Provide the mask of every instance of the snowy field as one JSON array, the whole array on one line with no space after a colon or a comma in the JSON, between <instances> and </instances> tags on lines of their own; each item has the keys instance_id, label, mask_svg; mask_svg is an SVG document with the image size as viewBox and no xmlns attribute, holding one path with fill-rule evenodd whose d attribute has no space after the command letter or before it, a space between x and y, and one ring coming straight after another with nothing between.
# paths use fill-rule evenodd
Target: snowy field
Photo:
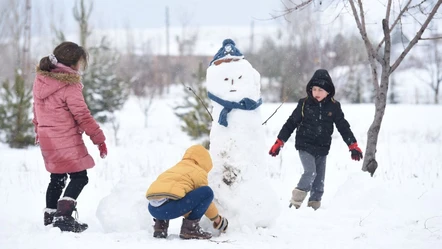
<instances>
[{"instance_id":1,"label":"snowy field","mask_svg":"<svg viewBox=\"0 0 442 249\"><path fill-rule=\"evenodd\" d=\"M212 241L184 241L178 238L181 223L180 219L172 220L168 240L153 239L152 218L148 212L145 191L158 174L181 159L185 149L194 143L180 129L179 121L173 112L179 90L175 89L171 95L162 97L154 102L149 118L148 127L144 129L144 118L136 100L130 99L119 115L121 128L117 134L119 145L115 146L115 138L110 125L103 128L108 138L109 155L105 160L99 158L98 149L85 137L90 152L96 162L96 167L88 171L90 181L78 199L79 220L89 224L89 229L82 234L62 233L57 229L43 226L43 209L45 205L45 192L49 179L38 147L32 147L26 150L12 150L1 143L0 180L0 249L58 248L105 248L109 249L124 248L138 249L155 248L272 248L378 248L393 249L442 248L442 115L442 105L391 105L387 108L379 138L377 158L379 167L373 178L360 170L363 163L351 161L349 151L336 130L328 159L323 205L317 212L305 206L298 210L288 208L291 192L299 179L302 169L297 152L294 147L294 136L288 141L277 158L267 157L271 175L271 182L278 195L279 202L273 204L282 210L269 228L252 229L235 225L235 220L231 220L228 232L218 237L216 233ZM374 114L374 105L354 105L342 104L343 109L361 148L365 151L366 133ZM271 147L282 125L295 107L294 103L285 103L265 126L267 148ZM263 104L261 110L263 119L267 118L279 104ZM209 223L205 219L201 224L208 229ZM256 198L260 198L259 193L250 192Z\"/></svg>"}]
</instances>

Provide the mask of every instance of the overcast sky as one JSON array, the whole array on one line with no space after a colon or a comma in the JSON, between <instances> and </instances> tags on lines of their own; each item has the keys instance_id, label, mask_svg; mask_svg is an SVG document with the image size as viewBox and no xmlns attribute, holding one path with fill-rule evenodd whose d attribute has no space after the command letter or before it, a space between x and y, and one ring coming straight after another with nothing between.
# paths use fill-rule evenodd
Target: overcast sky
<instances>
[{"instance_id":1,"label":"overcast sky","mask_svg":"<svg viewBox=\"0 0 442 249\"><path fill-rule=\"evenodd\" d=\"M280 0L226 0L222 1L214 0L93 0L93 12L90 19L95 29L132 28L156 28L165 26L165 7L169 6L170 20L171 26L182 26L183 23L193 26L231 25L240 26L250 25L253 19L256 25L267 25L276 23L271 18L271 13L276 13L283 8ZM73 0L33 0L33 6L39 13L34 18L39 18L49 16L59 22L69 30L77 29L72 13L72 9L77 1Z\"/></svg>"}]
</instances>

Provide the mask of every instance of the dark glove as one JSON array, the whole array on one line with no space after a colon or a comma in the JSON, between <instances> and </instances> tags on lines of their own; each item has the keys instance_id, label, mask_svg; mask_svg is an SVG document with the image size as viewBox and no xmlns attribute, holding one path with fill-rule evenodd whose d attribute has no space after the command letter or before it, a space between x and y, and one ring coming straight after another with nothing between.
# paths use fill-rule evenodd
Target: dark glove
<instances>
[{"instance_id":1,"label":"dark glove","mask_svg":"<svg viewBox=\"0 0 442 249\"><path fill-rule=\"evenodd\" d=\"M219 215L220 219L219 223L213 222L213 226L215 230L216 229L224 233L225 233L228 227L228 220L225 218L221 216L220 217Z\"/></svg>"},{"instance_id":2,"label":"dark glove","mask_svg":"<svg viewBox=\"0 0 442 249\"><path fill-rule=\"evenodd\" d=\"M271 148L269 152L270 155L274 157L279 154L280 149L284 146L284 142L278 138L275 143Z\"/></svg>"},{"instance_id":3,"label":"dark glove","mask_svg":"<svg viewBox=\"0 0 442 249\"><path fill-rule=\"evenodd\" d=\"M101 158L105 158L106 157L108 152L107 153L107 148L105 143L104 142L100 144L99 143L98 148L100 152L100 156Z\"/></svg>"},{"instance_id":4,"label":"dark glove","mask_svg":"<svg viewBox=\"0 0 442 249\"><path fill-rule=\"evenodd\" d=\"M356 161L360 161L363 157L362 150L359 148L357 142L353 143L349 146L349 150L351 153L351 158Z\"/></svg>"}]
</instances>

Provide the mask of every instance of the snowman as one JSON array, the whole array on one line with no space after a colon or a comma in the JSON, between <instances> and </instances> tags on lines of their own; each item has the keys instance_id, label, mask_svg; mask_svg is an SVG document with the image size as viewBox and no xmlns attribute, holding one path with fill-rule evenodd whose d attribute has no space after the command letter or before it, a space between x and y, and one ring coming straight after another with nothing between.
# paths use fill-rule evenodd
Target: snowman
<instances>
[{"instance_id":1,"label":"snowman","mask_svg":"<svg viewBox=\"0 0 442 249\"><path fill-rule=\"evenodd\" d=\"M211 100L213 121L210 133L210 151L213 162L213 167L209 181L215 193L215 199L217 205L230 221L231 225L248 226L252 228L269 226L279 213L279 208L277 196L268 183L268 165L266 161L267 155L264 132L260 110L262 102L260 90L260 75L244 57L231 39L226 39L207 69L206 80L209 99Z\"/></svg>"}]
</instances>

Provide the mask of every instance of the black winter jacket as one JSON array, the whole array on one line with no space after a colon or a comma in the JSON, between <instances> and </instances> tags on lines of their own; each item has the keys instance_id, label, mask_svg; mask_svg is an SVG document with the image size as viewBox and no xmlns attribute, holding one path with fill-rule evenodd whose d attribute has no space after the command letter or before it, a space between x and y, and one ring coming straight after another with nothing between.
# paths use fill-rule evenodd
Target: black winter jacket
<instances>
[{"instance_id":1,"label":"black winter jacket","mask_svg":"<svg viewBox=\"0 0 442 249\"><path fill-rule=\"evenodd\" d=\"M333 99L334 91L334 86L329 75L327 80L327 88L331 90L326 98L320 102L312 97L311 89L313 85L317 85L314 80L318 80L317 74L318 70L307 85L307 91L308 97L300 99L296 108L283 126L278 135L279 139L285 142L289 139L294 130L297 128L295 146L297 150L303 150L315 156L323 156L328 155L330 149L332 136L334 129L333 123L335 124L345 143L349 145L356 142L355 138L346 119L345 119L339 102ZM327 75L327 71L323 70Z\"/></svg>"}]
</instances>

